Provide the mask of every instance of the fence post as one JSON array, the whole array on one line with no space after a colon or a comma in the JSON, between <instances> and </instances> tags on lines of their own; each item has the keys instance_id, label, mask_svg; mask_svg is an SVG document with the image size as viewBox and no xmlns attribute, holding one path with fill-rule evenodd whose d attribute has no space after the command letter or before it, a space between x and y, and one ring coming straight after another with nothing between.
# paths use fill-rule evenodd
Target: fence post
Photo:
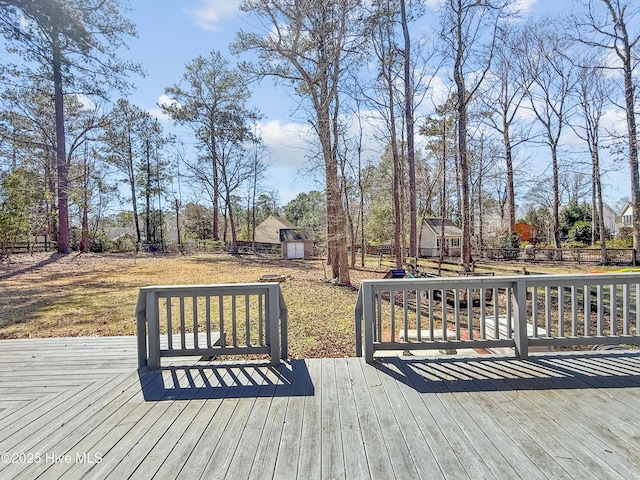
<instances>
[{"instance_id":1,"label":"fence post","mask_svg":"<svg viewBox=\"0 0 640 480\"><path fill-rule=\"evenodd\" d=\"M362 330L363 308L363 290L362 285L359 290L354 311L354 318L355 340L355 347L356 357L362 357L363 354L362 349Z\"/></svg>"},{"instance_id":2,"label":"fence post","mask_svg":"<svg viewBox=\"0 0 640 480\"><path fill-rule=\"evenodd\" d=\"M148 362L147 351L147 325L145 301L145 294L139 293L138 301L136 311L137 334L138 354L138 368L146 367Z\"/></svg>"},{"instance_id":3,"label":"fence post","mask_svg":"<svg viewBox=\"0 0 640 480\"><path fill-rule=\"evenodd\" d=\"M152 370L160 368L160 337L159 318L157 301L158 298L156 292L146 292L146 298L145 315L147 320L148 342L149 347L148 364L148 368ZM168 332L168 336L172 334L172 332Z\"/></svg>"},{"instance_id":4,"label":"fence post","mask_svg":"<svg viewBox=\"0 0 640 480\"><path fill-rule=\"evenodd\" d=\"M528 359L528 343L527 320L527 302L526 304L527 287L526 280L522 279L517 279L514 285L514 294L516 306L515 312L514 331L515 354L521 359Z\"/></svg>"},{"instance_id":5,"label":"fence post","mask_svg":"<svg viewBox=\"0 0 640 480\"><path fill-rule=\"evenodd\" d=\"M279 300L279 285L277 284L268 287L268 299L267 326L267 330L269 334L269 347L271 363L272 366L278 366L280 362L280 350L278 330L280 313Z\"/></svg>"},{"instance_id":6,"label":"fence post","mask_svg":"<svg viewBox=\"0 0 640 480\"><path fill-rule=\"evenodd\" d=\"M373 352L374 334L374 313L372 288L365 281L361 283L361 288L363 288L363 306L362 310L363 314L364 328L365 337L364 344L364 351L366 363L372 364L374 360Z\"/></svg>"},{"instance_id":7,"label":"fence post","mask_svg":"<svg viewBox=\"0 0 640 480\"><path fill-rule=\"evenodd\" d=\"M282 293L282 289L278 286L279 303L280 312L280 316L281 324L280 322L281 334L281 355L280 357L284 360L288 359L288 309Z\"/></svg>"}]
</instances>

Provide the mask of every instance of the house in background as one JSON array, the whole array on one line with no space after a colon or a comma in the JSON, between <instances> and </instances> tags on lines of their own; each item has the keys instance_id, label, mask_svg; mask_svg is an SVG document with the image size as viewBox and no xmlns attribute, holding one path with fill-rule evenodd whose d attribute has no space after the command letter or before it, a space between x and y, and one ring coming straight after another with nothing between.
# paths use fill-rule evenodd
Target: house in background
<instances>
[{"instance_id":1,"label":"house in background","mask_svg":"<svg viewBox=\"0 0 640 480\"><path fill-rule=\"evenodd\" d=\"M441 242L442 236L442 228L444 223L444 250L445 256L459 256L461 248L462 230L453 223L450 219L432 218L427 218L423 220L421 227L419 250L421 256L426 257L436 257L440 255Z\"/></svg>"},{"instance_id":2,"label":"house in background","mask_svg":"<svg viewBox=\"0 0 640 480\"><path fill-rule=\"evenodd\" d=\"M617 215L614 209L607 204L603 203L604 224L605 228L612 236L616 236L618 232L617 233L617 228L616 221Z\"/></svg>"},{"instance_id":3,"label":"house in background","mask_svg":"<svg viewBox=\"0 0 640 480\"><path fill-rule=\"evenodd\" d=\"M621 228L633 228L634 218L634 213L632 204L630 202L626 202L619 214L620 221L616 225L615 234L619 236ZM605 216L606 219L606 213Z\"/></svg>"},{"instance_id":4,"label":"house in background","mask_svg":"<svg viewBox=\"0 0 640 480\"><path fill-rule=\"evenodd\" d=\"M282 258L289 259L298 259L309 258L313 256L313 250L314 242L312 237L303 229L298 228L291 222L284 218L271 215L256 227L255 234L255 241L275 245L281 244Z\"/></svg>"},{"instance_id":5,"label":"house in background","mask_svg":"<svg viewBox=\"0 0 640 480\"><path fill-rule=\"evenodd\" d=\"M255 230L255 241L260 243L279 244L281 243L280 230L285 229L296 229L295 225L291 222L284 218L271 215L269 215L266 219L257 226Z\"/></svg>"},{"instance_id":6,"label":"house in background","mask_svg":"<svg viewBox=\"0 0 640 480\"><path fill-rule=\"evenodd\" d=\"M515 233L519 236L520 242L535 243L537 238L537 233L540 229L539 227L522 222L520 222L515 224Z\"/></svg>"}]
</instances>

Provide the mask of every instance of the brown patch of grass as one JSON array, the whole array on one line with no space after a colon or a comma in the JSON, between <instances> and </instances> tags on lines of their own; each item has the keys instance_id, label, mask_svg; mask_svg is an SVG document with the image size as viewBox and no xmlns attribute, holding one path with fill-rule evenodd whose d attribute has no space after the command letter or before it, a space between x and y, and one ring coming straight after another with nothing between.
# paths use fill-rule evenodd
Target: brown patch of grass
<instances>
[{"instance_id":1,"label":"brown patch of grass","mask_svg":"<svg viewBox=\"0 0 640 480\"><path fill-rule=\"evenodd\" d=\"M321 281L330 272L321 260L288 261L266 256L234 256L222 254L207 254L188 256L163 256L100 254L65 255L36 254L13 256L10 263L0 264L0 338L135 335L135 306L139 288L146 285L235 283L256 282L264 274L284 274L283 292L289 311L289 340L291 357L326 357L349 356L354 355L353 312L357 292L354 288L340 287ZM352 282L357 288L362 278L380 278L380 273L352 271Z\"/></svg>"}]
</instances>

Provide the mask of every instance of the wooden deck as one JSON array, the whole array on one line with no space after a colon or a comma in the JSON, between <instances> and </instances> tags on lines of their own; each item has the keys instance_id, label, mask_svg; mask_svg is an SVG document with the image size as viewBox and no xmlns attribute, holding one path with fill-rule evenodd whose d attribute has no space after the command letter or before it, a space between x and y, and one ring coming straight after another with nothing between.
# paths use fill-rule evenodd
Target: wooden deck
<instances>
[{"instance_id":1,"label":"wooden deck","mask_svg":"<svg viewBox=\"0 0 640 480\"><path fill-rule=\"evenodd\" d=\"M261 478L348 479L471 478L640 479L640 352L535 355L528 361L496 356L454 357L386 357L370 367L359 358L292 360L273 370L264 362L184 362L181 358L158 371L136 371L136 340L132 337L13 340L0 341L0 479L142 478L227 479Z\"/></svg>"}]
</instances>

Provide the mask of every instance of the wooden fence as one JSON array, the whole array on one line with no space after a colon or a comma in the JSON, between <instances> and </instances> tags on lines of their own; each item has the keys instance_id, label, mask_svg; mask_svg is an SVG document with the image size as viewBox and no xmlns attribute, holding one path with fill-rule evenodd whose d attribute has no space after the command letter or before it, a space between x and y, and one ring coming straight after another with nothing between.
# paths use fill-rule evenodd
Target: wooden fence
<instances>
[{"instance_id":1,"label":"wooden fence","mask_svg":"<svg viewBox=\"0 0 640 480\"><path fill-rule=\"evenodd\" d=\"M533 260L542 262L547 261L564 261L578 263L598 263L602 261L602 257L600 249L581 248L564 248L560 249L546 248L536 248L528 252L524 249L492 248L485 248L475 254L481 258L492 260ZM635 254L634 248L627 248L623 249L607 249L606 254L607 262L611 264L621 264L630 265L634 263Z\"/></svg>"},{"instance_id":2,"label":"wooden fence","mask_svg":"<svg viewBox=\"0 0 640 480\"><path fill-rule=\"evenodd\" d=\"M24 242L18 242L7 244L0 244L0 253L7 254L16 254L38 252L48 252L57 250L57 243L50 241L41 241L33 242L28 241Z\"/></svg>"},{"instance_id":3,"label":"wooden fence","mask_svg":"<svg viewBox=\"0 0 640 480\"><path fill-rule=\"evenodd\" d=\"M514 347L518 357L527 358L530 347L556 347L573 345L626 344L640 345L640 318L637 314L640 295L640 273L618 273L613 274L557 275L529 275L505 277L365 280L361 283L355 310L356 355L365 356L367 362L372 363L375 351Z\"/></svg>"},{"instance_id":4,"label":"wooden fence","mask_svg":"<svg viewBox=\"0 0 640 480\"><path fill-rule=\"evenodd\" d=\"M136 309L139 368L159 369L161 357L203 356L269 354L272 366L279 364L280 358L287 358L287 308L278 282L253 284L153 286L141 288Z\"/></svg>"}]
</instances>

